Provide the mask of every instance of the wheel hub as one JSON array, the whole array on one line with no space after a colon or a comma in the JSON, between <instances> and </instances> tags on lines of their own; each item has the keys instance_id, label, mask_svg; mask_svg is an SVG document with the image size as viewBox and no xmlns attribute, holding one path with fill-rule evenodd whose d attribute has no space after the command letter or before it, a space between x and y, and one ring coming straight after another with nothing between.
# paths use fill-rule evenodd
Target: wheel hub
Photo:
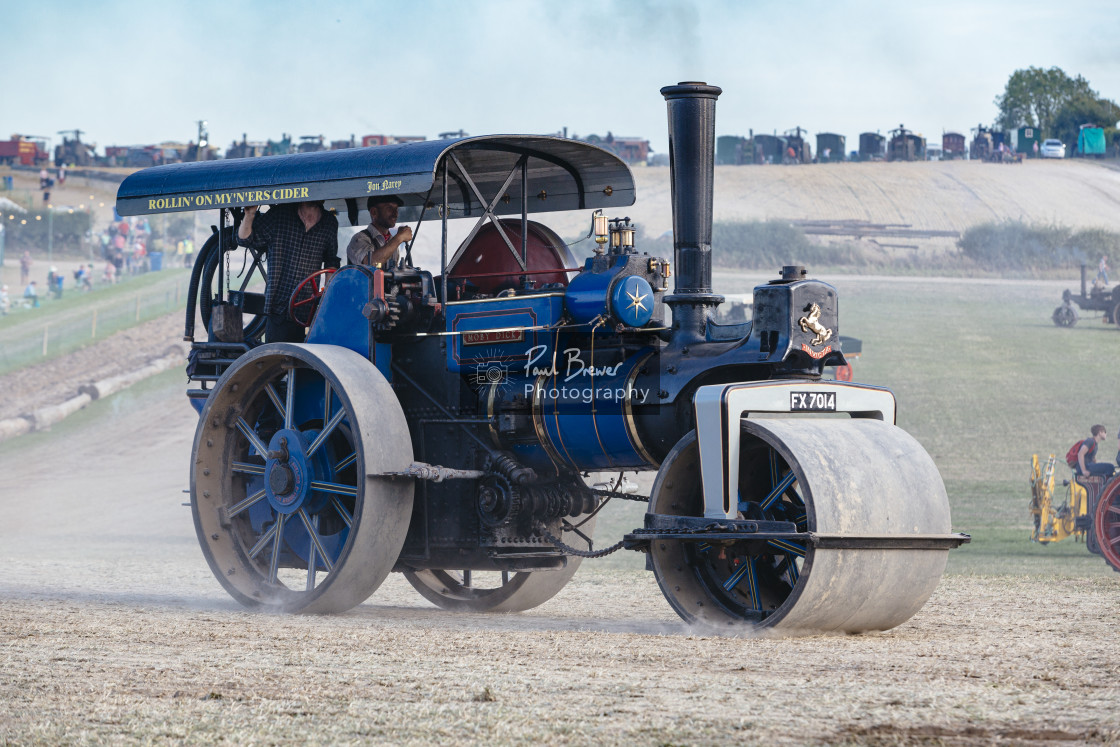
<instances>
[{"instance_id":1,"label":"wheel hub","mask_svg":"<svg viewBox=\"0 0 1120 747\"><path fill-rule=\"evenodd\" d=\"M265 474L266 496L273 509L280 513L291 514L304 507L310 494L311 473L306 456L307 443L302 433L289 429L283 429L276 432L271 439L265 466Z\"/></svg>"},{"instance_id":2,"label":"wheel hub","mask_svg":"<svg viewBox=\"0 0 1120 747\"><path fill-rule=\"evenodd\" d=\"M293 472L287 464L276 464L269 474L270 488L275 495L279 497L289 496L292 492L295 486L295 480Z\"/></svg>"}]
</instances>

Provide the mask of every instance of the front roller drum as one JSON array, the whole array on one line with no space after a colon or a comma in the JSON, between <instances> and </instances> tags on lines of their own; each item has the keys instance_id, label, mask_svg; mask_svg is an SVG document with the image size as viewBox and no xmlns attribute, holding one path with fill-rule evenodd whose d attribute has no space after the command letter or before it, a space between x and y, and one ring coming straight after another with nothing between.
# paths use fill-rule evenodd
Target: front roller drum
<instances>
[{"instance_id":1,"label":"front roller drum","mask_svg":"<svg viewBox=\"0 0 1120 747\"><path fill-rule=\"evenodd\" d=\"M930 536L947 537L950 530L949 505L943 482L930 457L910 434L885 422L867 419L774 419L742 421L738 493L729 518L791 523L802 541L785 539L717 541L654 539L649 547L653 569L665 597L685 621L707 628L732 629L743 626L788 632L886 630L912 617L931 595L943 573L950 543L923 541ZM652 490L650 513L697 517L705 515L699 453L695 432L683 437L663 463Z\"/></svg>"}]
</instances>

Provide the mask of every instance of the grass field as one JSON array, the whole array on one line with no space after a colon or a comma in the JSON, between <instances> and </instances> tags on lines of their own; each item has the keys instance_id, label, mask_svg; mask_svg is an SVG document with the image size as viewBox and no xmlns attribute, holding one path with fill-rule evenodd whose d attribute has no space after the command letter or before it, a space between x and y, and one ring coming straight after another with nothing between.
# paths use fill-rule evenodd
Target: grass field
<instances>
[{"instance_id":1,"label":"grass field","mask_svg":"<svg viewBox=\"0 0 1120 747\"><path fill-rule=\"evenodd\" d=\"M93 292L82 292L68 286L61 299L40 297L41 307L14 310L11 314L0 318L0 374L59 356L161 315L184 308L190 277L189 270L176 269L159 272L153 272L128 279L112 286L97 286Z\"/></svg>"},{"instance_id":2,"label":"grass field","mask_svg":"<svg viewBox=\"0 0 1120 747\"><path fill-rule=\"evenodd\" d=\"M841 333L862 339L864 353L853 365L856 381L892 388L898 400L898 424L917 438L940 468L950 498L954 530L972 534L973 542L950 554L950 572L984 574L1054 574L1058 576L1111 576L1113 572L1102 559L1070 540L1048 547L1030 542L1029 477L1032 453L1063 455L1075 440L1086 437L1092 423L1105 423L1111 437L1100 448L1101 461L1113 459L1120 416L1112 369L1120 330L1087 313L1073 329L1057 328L1049 317L1060 301L1061 284L1025 281L952 281L937 279L882 279L835 276L823 278L839 288ZM612 506L596 532L602 542L612 541L641 517L642 505ZM719 293L748 292L759 280L752 276L717 273L714 285ZM631 567L642 559L619 553L607 562ZM1056 491L1069 470L1060 465Z\"/></svg>"}]
</instances>

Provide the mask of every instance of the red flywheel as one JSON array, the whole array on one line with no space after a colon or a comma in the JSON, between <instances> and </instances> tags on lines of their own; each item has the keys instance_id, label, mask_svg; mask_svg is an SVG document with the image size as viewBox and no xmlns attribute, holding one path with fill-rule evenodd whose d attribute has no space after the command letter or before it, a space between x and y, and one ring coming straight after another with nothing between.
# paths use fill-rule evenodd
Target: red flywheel
<instances>
[{"instance_id":1,"label":"red flywheel","mask_svg":"<svg viewBox=\"0 0 1120 747\"><path fill-rule=\"evenodd\" d=\"M1105 559L1114 570L1120 571L1120 480L1114 480L1107 488L1098 503L1094 519L1094 531L1102 554Z\"/></svg>"}]
</instances>

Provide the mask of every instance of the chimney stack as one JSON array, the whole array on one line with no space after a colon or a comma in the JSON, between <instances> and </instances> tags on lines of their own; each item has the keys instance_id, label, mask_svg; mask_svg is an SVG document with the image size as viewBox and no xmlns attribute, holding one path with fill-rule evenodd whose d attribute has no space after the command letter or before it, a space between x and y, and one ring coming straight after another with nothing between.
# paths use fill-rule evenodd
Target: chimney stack
<instances>
[{"instance_id":1,"label":"chimney stack","mask_svg":"<svg viewBox=\"0 0 1120 747\"><path fill-rule=\"evenodd\" d=\"M712 292L711 237L712 231L715 142L715 106L722 89L700 82L684 82L662 88L661 93L667 101L674 240L675 280L674 293L664 299L673 311L674 327L678 328L682 344L696 338L704 338L708 312L724 300Z\"/></svg>"}]
</instances>

